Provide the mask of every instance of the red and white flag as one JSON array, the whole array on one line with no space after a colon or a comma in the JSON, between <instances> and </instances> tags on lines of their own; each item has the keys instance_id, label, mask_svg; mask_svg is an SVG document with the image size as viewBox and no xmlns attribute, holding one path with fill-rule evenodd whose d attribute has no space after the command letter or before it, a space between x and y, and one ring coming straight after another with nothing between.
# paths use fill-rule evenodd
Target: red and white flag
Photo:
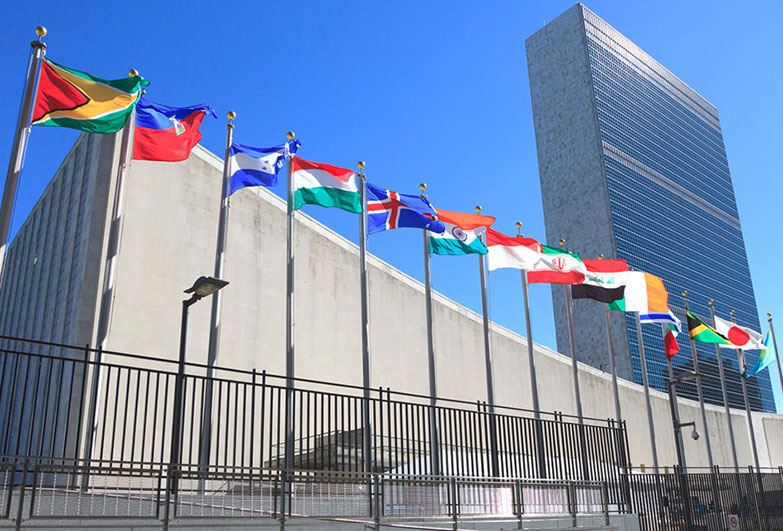
<instances>
[{"instance_id":1,"label":"red and white flag","mask_svg":"<svg viewBox=\"0 0 783 531\"><path fill-rule=\"evenodd\" d=\"M747 350L762 350L766 349L762 334L751 329L737 325L731 321L727 321L716 316L715 319L715 327L716 331L732 343L729 345L720 343L719 347Z\"/></svg>"},{"instance_id":2,"label":"red and white flag","mask_svg":"<svg viewBox=\"0 0 783 531\"><path fill-rule=\"evenodd\" d=\"M513 268L526 270L533 269L540 260L542 247L539 242L531 238L507 236L490 228L486 228L486 245L488 249L487 260L489 271L502 268Z\"/></svg>"}]
</instances>

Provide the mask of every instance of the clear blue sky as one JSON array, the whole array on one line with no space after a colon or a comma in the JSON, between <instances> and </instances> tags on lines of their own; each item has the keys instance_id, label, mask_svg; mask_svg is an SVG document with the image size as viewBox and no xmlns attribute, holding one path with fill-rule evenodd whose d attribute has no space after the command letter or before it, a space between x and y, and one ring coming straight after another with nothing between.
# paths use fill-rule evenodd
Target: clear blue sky
<instances>
[{"instance_id":1,"label":"clear blue sky","mask_svg":"<svg viewBox=\"0 0 783 531\"><path fill-rule=\"evenodd\" d=\"M211 104L221 117L204 123L203 144L215 153L223 152L225 114L230 108L237 112L235 140L260 147L281 143L287 130L294 130L303 143L302 157L348 167L363 159L370 182L403 192L416 193L418 182L428 182L430 198L438 208L467 211L481 203L486 214L497 216L496 229L512 234L515 220L523 221L525 234L545 239L524 44L523 40L574 3L569 1L476 0L375 2L371 1L217 2L57 2L45 0L5 5L0 23L0 66L5 78L0 85L0 162L7 165L33 27L41 23L48 28L48 56L61 63L107 78L123 77L131 66L149 78L148 98L168 105ZM783 193L779 169L783 116L780 29L783 25L783 8L779 2L640 2L597 0L586 4L719 108L761 318L769 311L779 316L779 330L783 331L783 289L774 265L782 262L780 200ZM31 140L12 229L21 224L78 133L65 129L35 128ZM433 257L433 287L468 307L481 311L476 257ZM415 230L399 230L373 236L369 245L373 253L416 278L422 279L421 235ZM493 272L490 281L492 319L513 330L525 332L518 271ZM555 348L550 292L544 286L532 286L534 340ZM308 213L356 242L356 218L346 213L310 207ZM781 393L776 369L772 371L774 388Z\"/></svg>"}]
</instances>

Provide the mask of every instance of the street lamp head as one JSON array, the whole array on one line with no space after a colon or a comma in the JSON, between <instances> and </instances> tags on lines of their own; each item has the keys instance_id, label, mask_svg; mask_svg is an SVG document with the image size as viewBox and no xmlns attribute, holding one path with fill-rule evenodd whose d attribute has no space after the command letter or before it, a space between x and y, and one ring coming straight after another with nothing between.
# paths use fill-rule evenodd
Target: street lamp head
<instances>
[{"instance_id":1,"label":"street lamp head","mask_svg":"<svg viewBox=\"0 0 783 531\"><path fill-rule=\"evenodd\" d=\"M697 441L700 437L700 433L696 428L695 426L694 426L691 436L694 441Z\"/></svg>"},{"instance_id":2,"label":"street lamp head","mask_svg":"<svg viewBox=\"0 0 783 531\"><path fill-rule=\"evenodd\" d=\"M230 282L212 277L202 276L196 280L192 286L184 291L186 293L193 293L201 298L211 295L218 291L227 285Z\"/></svg>"}]
</instances>

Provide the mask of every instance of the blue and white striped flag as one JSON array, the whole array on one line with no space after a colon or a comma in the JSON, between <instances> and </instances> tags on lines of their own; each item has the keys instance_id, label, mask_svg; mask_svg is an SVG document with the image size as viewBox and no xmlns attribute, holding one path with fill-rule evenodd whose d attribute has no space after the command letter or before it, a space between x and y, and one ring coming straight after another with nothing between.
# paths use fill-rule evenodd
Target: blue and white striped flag
<instances>
[{"instance_id":1,"label":"blue and white striped flag","mask_svg":"<svg viewBox=\"0 0 783 531\"><path fill-rule=\"evenodd\" d=\"M232 173L230 179L230 195L242 188L250 186L263 186L270 187L276 185L279 171L284 166L286 144L268 148L258 148L232 143L230 149L230 169ZM301 144L297 139L288 143L289 153L295 153Z\"/></svg>"}]
</instances>

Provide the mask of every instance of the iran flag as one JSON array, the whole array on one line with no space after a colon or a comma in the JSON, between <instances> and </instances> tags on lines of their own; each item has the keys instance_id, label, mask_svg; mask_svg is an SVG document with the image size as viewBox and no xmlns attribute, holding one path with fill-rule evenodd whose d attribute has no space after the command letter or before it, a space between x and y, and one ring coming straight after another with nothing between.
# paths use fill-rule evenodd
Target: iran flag
<instances>
[{"instance_id":1,"label":"iran flag","mask_svg":"<svg viewBox=\"0 0 783 531\"><path fill-rule=\"evenodd\" d=\"M715 327L716 331L731 342L731 345L720 344L719 347L747 350L763 350L767 347L765 347L762 334L751 329L739 326L730 321L727 321L716 316L715 319Z\"/></svg>"}]
</instances>

